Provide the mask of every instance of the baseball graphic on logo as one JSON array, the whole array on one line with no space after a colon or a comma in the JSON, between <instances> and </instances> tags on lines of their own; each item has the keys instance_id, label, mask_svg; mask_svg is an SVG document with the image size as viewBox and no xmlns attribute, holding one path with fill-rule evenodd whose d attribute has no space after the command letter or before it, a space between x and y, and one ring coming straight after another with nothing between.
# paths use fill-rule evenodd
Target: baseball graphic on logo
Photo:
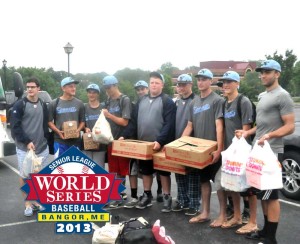
<instances>
[{"instance_id":1,"label":"baseball graphic on logo","mask_svg":"<svg viewBox=\"0 0 300 244\"><path fill-rule=\"evenodd\" d=\"M95 174L94 171L87 166L81 163L69 162L71 163L66 163L59 166L54 169L51 173L52 174Z\"/></svg>"}]
</instances>

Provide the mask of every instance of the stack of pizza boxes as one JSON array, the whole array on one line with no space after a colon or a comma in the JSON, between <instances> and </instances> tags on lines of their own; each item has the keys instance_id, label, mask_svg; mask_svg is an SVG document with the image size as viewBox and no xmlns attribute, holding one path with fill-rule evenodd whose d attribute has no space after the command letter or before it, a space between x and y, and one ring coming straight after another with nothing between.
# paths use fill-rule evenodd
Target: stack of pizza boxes
<instances>
[{"instance_id":1,"label":"stack of pizza boxes","mask_svg":"<svg viewBox=\"0 0 300 244\"><path fill-rule=\"evenodd\" d=\"M153 142L149 142L133 140L118 140L113 142L112 154L114 155L144 160L153 160L154 166L155 169L177 173L186 175L188 167L193 168L202 169L209 165L212 161L212 157L211 153L217 149L217 142L215 141L201 139L192 137L184 136L164 146L163 150L159 152L153 151Z\"/></svg>"}]
</instances>

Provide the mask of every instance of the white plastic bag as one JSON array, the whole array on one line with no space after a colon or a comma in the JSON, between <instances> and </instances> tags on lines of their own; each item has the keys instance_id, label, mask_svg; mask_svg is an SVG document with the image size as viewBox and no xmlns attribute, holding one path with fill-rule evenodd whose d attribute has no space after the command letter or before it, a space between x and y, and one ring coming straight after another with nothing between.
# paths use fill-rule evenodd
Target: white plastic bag
<instances>
[{"instance_id":1,"label":"white plastic bag","mask_svg":"<svg viewBox=\"0 0 300 244\"><path fill-rule=\"evenodd\" d=\"M23 162L22 163L22 169L21 176L27 178L28 178L30 173L36 173L40 171L41 170L42 162L42 157L38 157L32 149L30 149L26 154L26 155Z\"/></svg>"},{"instance_id":2,"label":"white plastic bag","mask_svg":"<svg viewBox=\"0 0 300 244\"><path fill-rule=\"evenodd\" d=\"M282 178L282 170L281 165L276 156L272 150L269 143L265 141L263 146L258 145L258 141L257 140L249 156L246 167L246 172L247 182L249 185L261 190L279 189L283 187Z\"/></svg>"},{"instance_id":3,"label":"white plastic bag","mask_svg":"<svg viewBox=\"0 0 300 244\"><path fill-rule=\"evenodd\" d=\"M114 224L106 223L106 225L100 228L95 230L93 236L92 240L92 244L115 244L115 242L122 228L119 224Z\"/></svg>"},{"instance_id":4,"label":"white plastic bag","mask_svg":"<svg viewBox=\"0 0 300 244\"><path fill-rule=\"evenodd\" d=\"M101 113L92 130L92 135L93 139L95 142L99 142L102 144L107 144L111 143L114 139L111 132L111 128L103 113Z\"/></svg>"},{"instance_id":5,"label":"white plastic bag","mask_svg":"<svg viewBox=\"0 0 300 244\"><path fill-rule=\"evenodd\" d=\"M221 181L221 185L227 190L237 192L241 192L246 190L249 186L246 179L246 165L251 149L251 145L248 144L244 137L242 137L239 139L236 137L234 137L230 146L226 150L221 153L222 155Z\"/></svg>"}]
</instances>

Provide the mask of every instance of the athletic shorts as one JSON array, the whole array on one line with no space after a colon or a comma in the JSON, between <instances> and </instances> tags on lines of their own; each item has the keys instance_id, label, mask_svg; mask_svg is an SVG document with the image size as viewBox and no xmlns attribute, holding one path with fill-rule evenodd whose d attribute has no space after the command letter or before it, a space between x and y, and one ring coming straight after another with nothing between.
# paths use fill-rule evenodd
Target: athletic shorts
<instances>
[{"instance_id":1,"label":"athletic shorts","mask_svg":"<svg viewBox=\"0 0 300 244\"><path fill-rule=\"evenodd\" d=\"M249 188L245 191L244 192L240 192L240 196L243 197L250 197L258 194L257 193L257 192L261 191L253 187L251 187Z\"/></svg>"},{"instance_id":2,"label":"athletic shorts","mask_svg":"<svg viewBox=\"0 0 300 244\"><path fill-rule=\"evenodd\" d=\"M104 169L105 169L105 156L106 152L104 151L87 151L85 150L83 151L86 155L87 156L99 165Z\"/></svg>"},{"instance_id":3,"label":"athletic shorts","mask_svg":"<svg viewBox=\"0 0 300 244\"><path fill-rule=\"evenodd\" d=\"M278 193L278 189L274 189L272 190L268 190L258 191L257 193L257 197L258 199L263 201L266 200L275 200L279 199Z\"/></svg>"},{"instance_id":4,"label":"athletic shorts","mask_svg":"<svg viewBox=\"0 0 300 244\"><path fill-rule=\"evenodd\" d=\"M21 149L16 148L16 152L18 161L18 166L19 174L22 178L22 169L23 162L27 153L27 151L19 150ZM46 163L47 159L49 152L48 145L45 150L38 154L37 155L38 157L42 157L42 168L44 168L46 166L47 162Z\"/></svg>"},{"instance_id":5,"label":"athletic shorts","mask_svg":"<svg viewBox=\"0 0 300 244\"><path fill-rule=\"evenodd\" d=\"M57 158L59 157L71 147L73 146L71 145L62 144L58 142L54 142L54 157ZM77 148L79 149L78 146Z\"/></svg>"},{"instance_id":6,"label":"athletic shorts","mask_svg":"<svg viewBox=\"0 0 300 244\"><path fill-rule=\"evenodd\" d=\"M143 175L151 175L155 173L156 172L160 175L165 176L169 176L172 174L169 172L165 171L155 170L153 167L153 160L139 160L139 173Z\"/></svg>"},{"instance_id":7,"label":"athletic shorts","mask_svg":"<svg viewBox=\"0 0 300 244\"><path fill-rule=\"evenodd\" d=\"M199 171L200 177L200 182L203 183L211 181L209 180L215 181L215 177L218 171L221 166L221 158L220 160L213 164L211 164L208 166L204 168Z\"/></svg>"},{"instance_id":8,"label":"athletic shorts","mask_svg":"<svg viewBox=\"0 0 300 244\"><path fill-rule=\"evenodd\" d=\"M139 160L135 159L130 159L129 174L131 176L137 176L139 171Z\"/></svg>"},{"instance_id":9,"label":"athletic shorts","mask_svg":"<svg viewBox=\"0 0 300 244\"><path fill-rule=\"evenodd\" d=\"M124 176L129 175L129 172L130 158L121 157L112 155L112 145L109 145L107 149L108 160L108 164L109 172L111 173L115 173L120 176Z\"/></svg>"}]
</instances>

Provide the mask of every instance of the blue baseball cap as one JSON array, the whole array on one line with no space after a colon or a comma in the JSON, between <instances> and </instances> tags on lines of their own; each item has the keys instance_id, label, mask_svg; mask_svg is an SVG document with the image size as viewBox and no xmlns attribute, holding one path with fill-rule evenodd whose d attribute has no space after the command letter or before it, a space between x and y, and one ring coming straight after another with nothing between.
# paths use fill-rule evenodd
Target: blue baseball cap
<instances>
[{"instance_id":1,"label":"blue baseball cap","mask_svg":"<svg viewBox=\"0 0 300 244\"><path fill-rule=\"evenodd\" d=\"M77 81L70 77L68 77L64 78L61 82L61 87L65 87L63 86L74 83L77 84L80 82L78 81Z\"/></svg>"},{"instance_id":2,"label":"blue baseball cap","mask_svg":"<svg viewBox=\"0 0 300 244\"><path fill-rule=\"evenodd\" d=\"M255 69L256 72L259 72L263 70L275 70L279 72L281 72L281 67L279 63L276 61L271 59L269 60L264 61L261 63L261 67Z\"/></svg>"},{"instance_id":3,"label":"blue baseball cap","mask_svg":"<svg viewBox=\"0 0 300 244\"><path fill-rule=\"evenodd\" d=\"M164 83L165 83L164 76L161 74L155 71L150 73L150 78L153 77L161 79L163 82Z\"/></svg>"},{"instance_id":4,"label":"blue baseball cap","mask_svg":"<svg viewBox=\"0 0 300 244\"><path fill-rule=\"evenodd\" d=\"M143 87L149 88L148 87L148 83L147 82L143 80L140 80L137 82L136 83L134 86L134 88Z\"/></svg>"},{"instance_id":5,"label":"blue baseball cap","mask_svg":"<svg viewBox=\"0 0 300 244\"><path fill-rule=\"evenodd\" d=\"M204 69L206 68L202 69L197 73L199 74L195 75L196 79L198 77L205 77L211 79L213 79L213 73L208 69Z\"/></svg>"},{"instance_id":6,"label":"blue baseball cap","mask_svg":"<svg viewBox=\"0 0 300 244\"><path fill-rule=\"evenodd\" d=\"M104 86L108 86L118 84L118 81L116 77L111 75L107 75L109 76L105 76L103 79L103 84Z\"/></svg>"},{"instance_id":7,"label":"blue baseball cap","mask_svg":"<svg viewBox=\"0 0 300 244\"><path fill-rule=\"evenodd\" d=\"M93 90L99 93L100 93L100 89L98 85L93 83L93 84L88 85L86 89L86 91Z\"/></svg>"},{"instance_id":8,"label":"blue baseball cap","mask_svg":"<svg viewBox=\"0 0 300 244\"><path fill-rule=\"evenodd\" d=\"M177 83L192 83L192 77L190 75L186 74L183 74L179 75L177 79Z\"/></svg>"},{"instance_id":9,"label":"blue baseball cap","mask_svg":"<svg viewBox=\"0 0 300 244\"><path fill-rule=\"evenodd\" d=\"M224 73L222 78L218 80L220 81L229 80L237 82L240 82L240 77L238 73L234 71L228 71Z\"/></svg>"}]
</instances>

